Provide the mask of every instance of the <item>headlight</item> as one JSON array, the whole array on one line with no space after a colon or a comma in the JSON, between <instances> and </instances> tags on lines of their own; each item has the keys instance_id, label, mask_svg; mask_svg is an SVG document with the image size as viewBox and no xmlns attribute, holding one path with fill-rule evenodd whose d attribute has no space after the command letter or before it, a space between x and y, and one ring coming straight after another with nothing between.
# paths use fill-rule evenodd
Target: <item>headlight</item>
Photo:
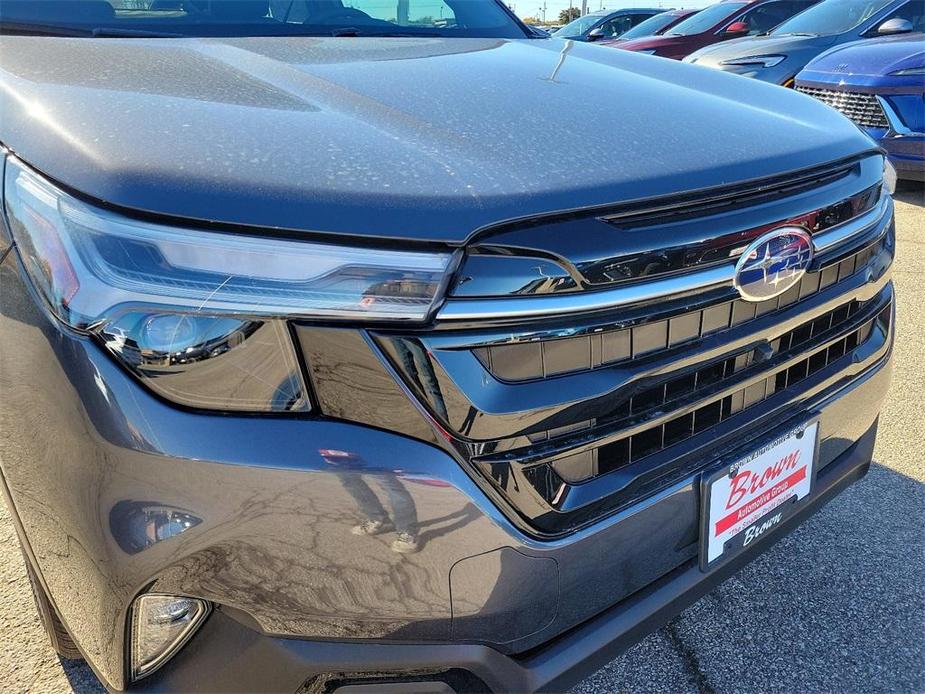
<instances>
[{"instance_id":1,"label":"headlight","mask_svg":"<svg viewBox=\"0 0 925 694\"><path fill-rule=\"evenodd\" d=\"M902 69L889 73L892 76L906 76L925 75L925 66L917 67Z\"/></svg>"},{"instance_id":2,"label":"headlight","mask_svg":"<svg viewBox=\"0 0 925 694\"><path fill-rule=\"evenodd\" d=\"M729 66L760 66L764 68L768 68L773 67L785 60L786 56L780 55L759 55L730 59L722 61L720 65Z\"/></svg>"},{"instance_id":3,"label":"headlight","mask_svg":"<svg viewBox=\"0 0 925 694\"><path fill-rule=\"evenodd\" d=\"M884 158L883 188L891 195L894 195L896 190L898 180L898 176L895 168L889 160L885 156Z\"/></svg>"},{"instance_id":4,"label":"headlight","mask_svg":"<svg viewBox=\"0 0 925 694\"><path fill-rule=\"evenodd\" d=\"M12 158L6 166L5 197L10 226L28 275L55 315L71 328L93 334L112 354L156 392L173 401L198 408L261 411L305 411L308 398L285 320L289 318L362 321L424 321L435 307L451 257L449 253L393 251L180 228L131 219L90 205L68 194Z\"/></svg>"}]
</instances>

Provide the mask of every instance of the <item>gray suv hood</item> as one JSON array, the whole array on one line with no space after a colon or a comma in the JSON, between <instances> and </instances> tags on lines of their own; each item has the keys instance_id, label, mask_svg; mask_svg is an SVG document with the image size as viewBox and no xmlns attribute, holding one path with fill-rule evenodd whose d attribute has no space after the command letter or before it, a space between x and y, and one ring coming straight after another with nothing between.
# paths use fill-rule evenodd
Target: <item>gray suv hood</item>
<instances>
[{"instance_id":1,"label":"gray suv hood","mask_svg":"<svg viewBox=\"0 0 925 694\"><path fill-rule=\"evenodd\" d=\"M122 208L197 220L334 233L461 243L478 228L503 220L546 212L676 193L777 174L850 155L871 145L846 119L816 101L767 85L659 58L561 40L297 38L203 39L93 39L7 36L0 41L0 141L28 163L77 192Z\"/></svg>"}]
</instances>

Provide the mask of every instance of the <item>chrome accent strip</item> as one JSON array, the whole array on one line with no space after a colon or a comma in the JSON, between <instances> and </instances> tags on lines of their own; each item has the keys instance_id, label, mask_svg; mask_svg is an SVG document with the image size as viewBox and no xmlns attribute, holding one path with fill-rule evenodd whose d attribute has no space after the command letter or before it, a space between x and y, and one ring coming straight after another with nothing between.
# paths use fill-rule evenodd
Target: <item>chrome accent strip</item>
<instances>
[{"instance_id":1,"label":"chrome accent strip","mask_svg":"<svg viewBox=\"0 0 925 694\"><path fill-rule=\"evenodd\" d=\"M919 133L912 130L903 123L889 102L879 94L875 96L880 105L885 115L887 121L890 127L890 131L887 137L924 137L925 133Z\"/></svg>"},{"instance_id":2,"label":"chrome accent strip","mask_svg":"<svg viewBox=\"0 0 925 694\"><path fill-rule=\"evenodd\" d=\"M524 298L520 297L464 300L448 299L437 315L439 320L466 320L500 318L523 318L584 312L611 308L640 303L668 296L707 289L715 286L732 285L734 264L727 264L678 276L607 290Z\"/></svg>"},{"instance_id":3,"label":"chrome accent strip","mask_svg":"<svg viewBox=\"0 0 925 694\"><path fill-rule=\"evenodd\" d=\"M528 318L561 315L622 307L689 293L701 292L718 287L733 287L734 263L729 263L702 270L658 280L605 290L535 297L507 297L483 299L447 299L436 315L439 321L465 321L488 319ZM814 236L814 244L817 256L839 246L878 223L893 210L892 198L885 194L880 203L870 211L854 219Z\"/></svg>"},{"instance_id":4,"label":"chrome accent strip","mask_svg":"<svg viewBox=\"0 0 925 694\"><path fill-rule=\"evenodd\" d=\"M817 255L824 253L848 241L853 237L880 223L886 216L892 216L893 208L893 201L891 196L884 191L877 206L860 216L825 231L814 236L814 244Z\"/></svg>"}]
</instances>

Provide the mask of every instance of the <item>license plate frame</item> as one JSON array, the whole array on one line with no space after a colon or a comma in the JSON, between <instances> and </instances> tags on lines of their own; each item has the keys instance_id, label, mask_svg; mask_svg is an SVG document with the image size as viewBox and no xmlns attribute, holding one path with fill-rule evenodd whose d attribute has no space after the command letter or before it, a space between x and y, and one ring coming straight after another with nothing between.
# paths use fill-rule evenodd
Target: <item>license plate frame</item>
<instances>
[{"instance_id":1,"label":"license plate frame","mask_svg":"<svg viewBox=\"0 0 925 694\"><path fill-rule=\"evenodd\" d=\"M731 462L726 462L701 476L701 492L699 560L701 570L706 572L731 559L747 549L756 540L798 511L811 496L816 484L819 455L819 417L813 417L775 437L748 454L738 456ZM757 473L760 481L765 469L776 467L778 461L784 464L780 472L751 494L751 476L735 479L744 473ZM801 452L793 468L787 468L787 456L796 451ZM745 491L742 497L730 507L734 489L741 490L745 480ZM727 505L722 509L721 501L714 504L715 494L727 494ZM806 451L811 454L809 461L805 461Z\"/></svg>"}]
</instances>

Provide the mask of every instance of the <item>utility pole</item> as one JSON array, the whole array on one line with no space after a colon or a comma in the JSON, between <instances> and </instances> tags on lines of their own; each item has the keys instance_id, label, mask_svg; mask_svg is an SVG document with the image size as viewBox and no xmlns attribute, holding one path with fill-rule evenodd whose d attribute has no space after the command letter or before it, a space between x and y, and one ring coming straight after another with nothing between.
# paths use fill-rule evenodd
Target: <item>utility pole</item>
<instances>
[{"instance_id":1,"label":"utility pole","mask_svg":"<svg viewBox=\"0 0 925 694\"><path fill-rule=\"evenodd\" d=\"M582 0L581 9L581 16L585 16L588 12L588 6L587 4L588 0Z\"/></svg>"}]
</instances>

